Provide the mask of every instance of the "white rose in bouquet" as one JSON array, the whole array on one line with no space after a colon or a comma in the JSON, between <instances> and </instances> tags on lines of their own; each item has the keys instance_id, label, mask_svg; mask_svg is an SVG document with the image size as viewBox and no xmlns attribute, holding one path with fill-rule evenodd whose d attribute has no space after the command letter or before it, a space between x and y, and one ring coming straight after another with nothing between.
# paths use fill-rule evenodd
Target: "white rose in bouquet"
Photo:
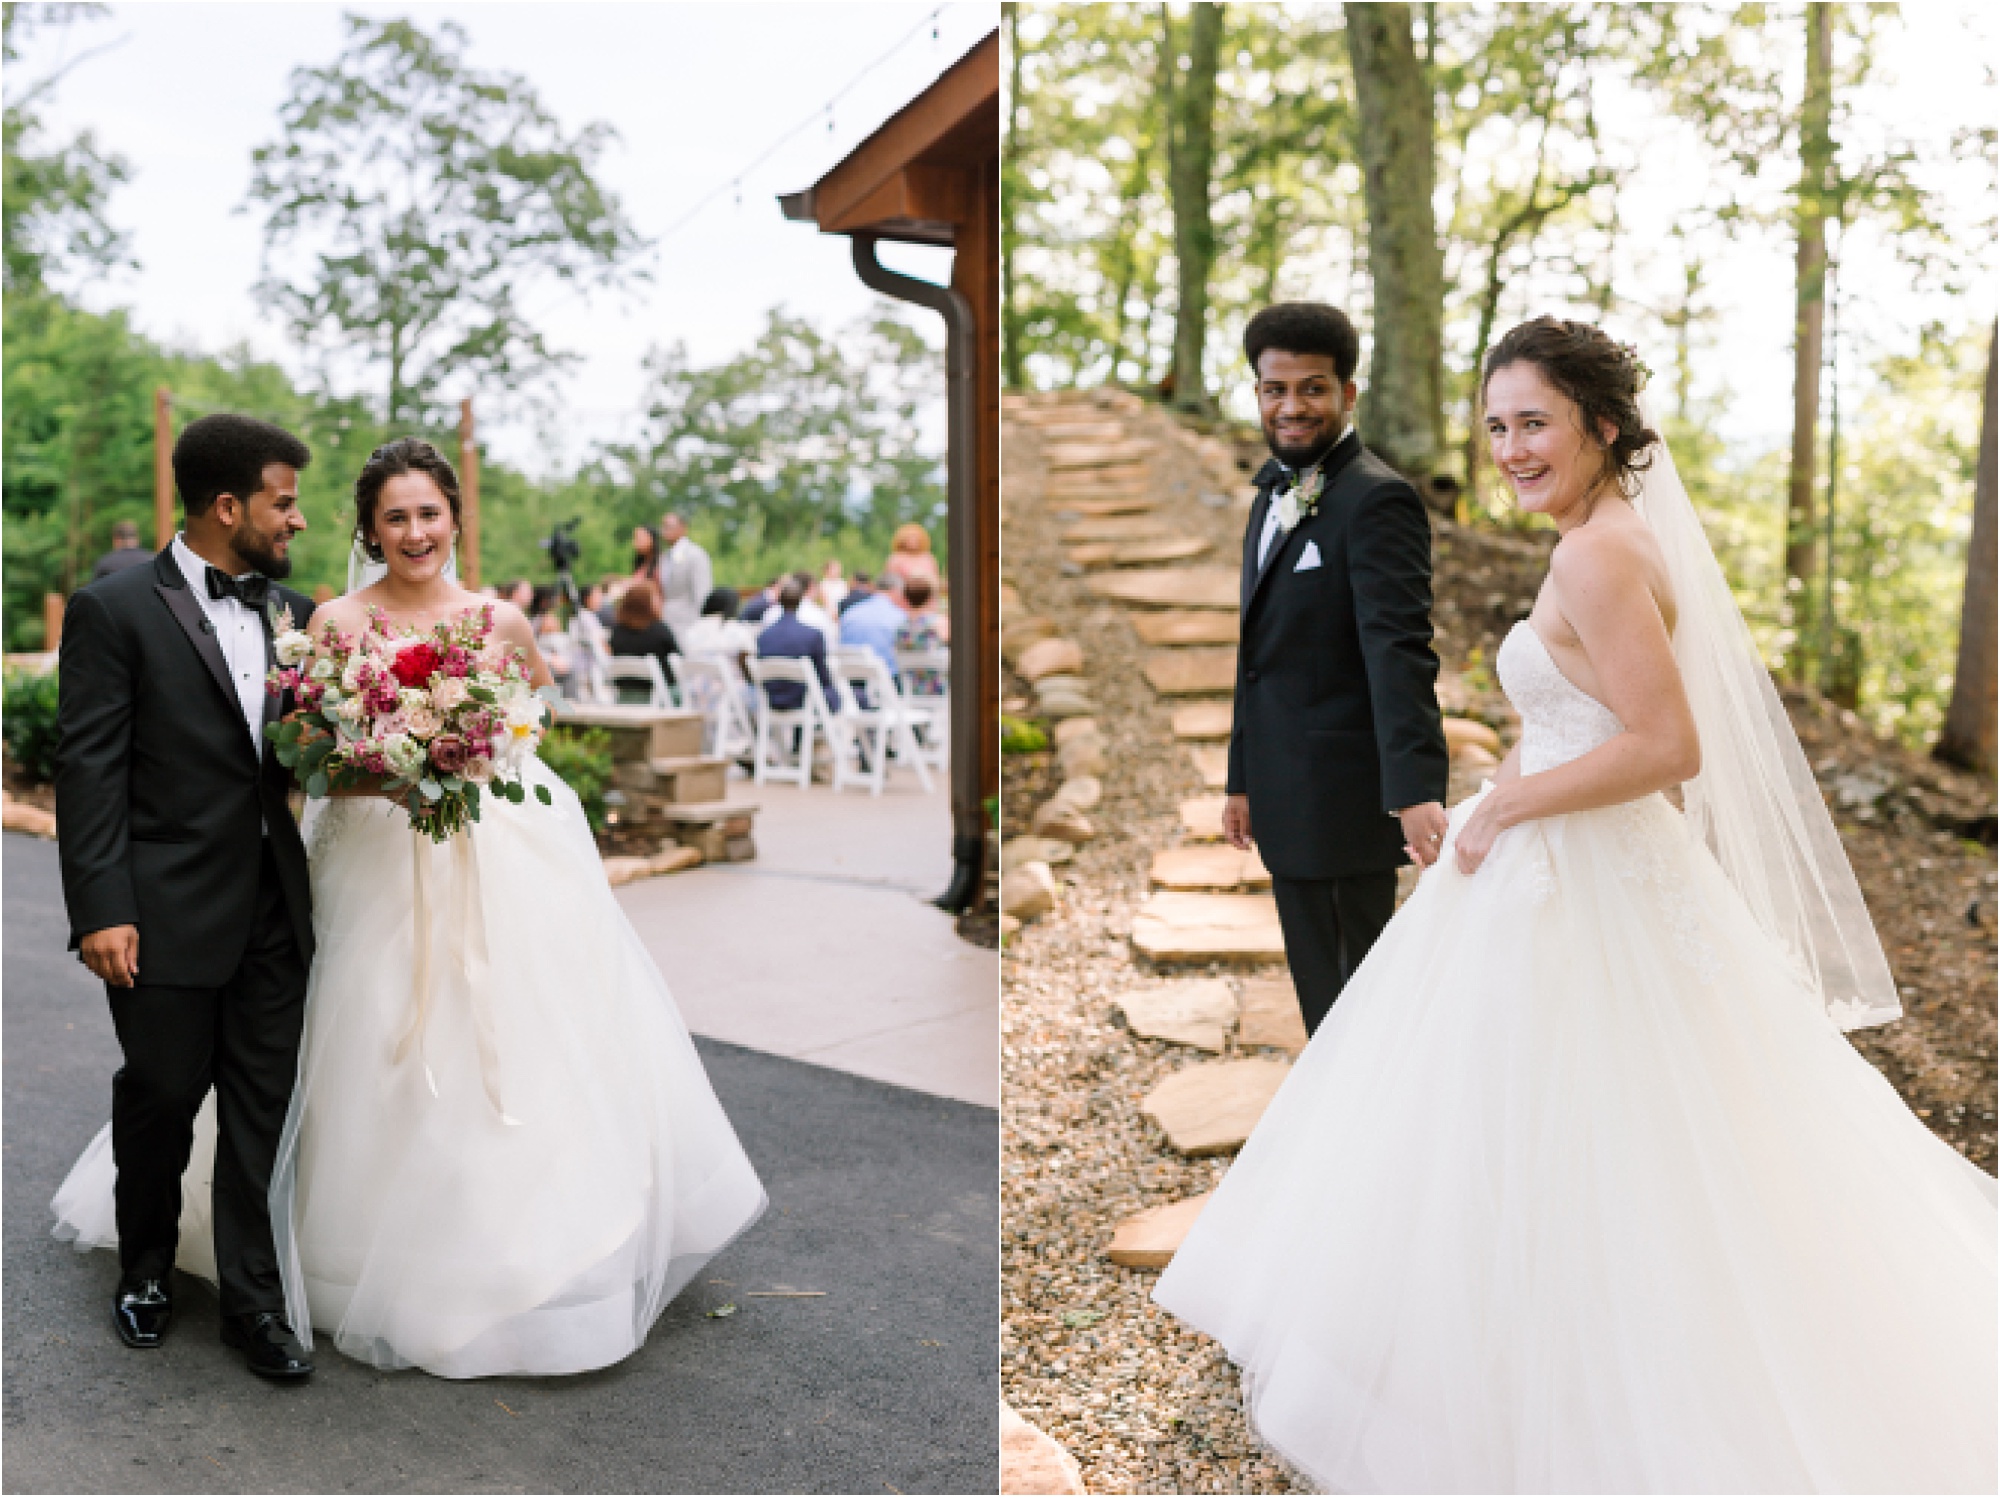
<instances>
[{"instance_id":1,"label":"white rose in bouquet","mask_svg":"<svg viewBox=\"0 0 2000 1497\"><path fill-rule=\"evenodd\" d=\"M443 718L433 707L425 704L407 706L402 713L409 733L420 739L427 740L436 736L443 727Z\"/></svg>"},{"instance_id":2,"label":"white rose in bouquet","mask_svg":"<svg viewBox=\"0 0 2000 1497\"><path fill-rule=\"evenodd\" d=\"M482 754L469 759L461 777L473 784L484 786L491 783L495 774L495 765L492 759Z\"/></svg>"},{"instance_id":3,"label":"white rose in bouquet","mask_svg":"<svg viewBox=\"0 0 2000 1497\"><path fill-rule=\"evenodd\" d=\"M332 681L337 673L338 668L333 660L326 658L316 660L310 669L312 679L324 682Z\"/></svg>"},{"instance_id":4,"label":"white rose in bouquet","mask_svg":"<svg viewBox=\"0 0 2000 1497\"><path fill-rule=\"evenodd\" d=\"M461 678L443 677L431 690L432 702L438 712L448 715L458 710L470 699L467 685Z\"/></svg>"},{"instance_id":5,"label":"white rose in bouquet","mask_svg":"<svg viewBox=\"0 0 2000 1497\"><path fill-rule=\"evenodd\" d=\"M273 642L273 650L278 663L286 668L299 665L313 653L312 639L302 631L290 630L277 635ZM332 662L323 662L330 666Z\"/></svg>"},{"instance_id":6,"label":"white rose in bouquet","mask_svg":"<svg viewBox=\"0 0 2000 1497\"><path fill-rule=\"evenodd\" d=\"M426 765L426 753L424 747L404 732L390 734L382 743L382 755L394 774L401 778L415 777Z\"/></svg>"}]
</instances>

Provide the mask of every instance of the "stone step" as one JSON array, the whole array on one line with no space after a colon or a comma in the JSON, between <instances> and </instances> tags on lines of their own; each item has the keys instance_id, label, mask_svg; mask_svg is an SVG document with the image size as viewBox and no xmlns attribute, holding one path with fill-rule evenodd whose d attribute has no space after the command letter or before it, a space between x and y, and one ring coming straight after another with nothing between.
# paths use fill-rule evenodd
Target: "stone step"
<instances>
[{"instance_id":1,"label":"stone step","mask_svg":"<svg viewBox=\"0 0 2000 1497\"><path fill-rule=\"evenodd\" d=\"M1278 978L1247 978L1242 981L1240 995L1240 1016L1237 1039L1239 1045L1279 1048L1296 1057L1305 1047L1308 1041L1292 979L1288 975Z\"/></svg>"},{"instance_id":2,"label":"stone step","mask_svg":"<svg viewBox=\"0 0 2000 1497\"><path fill-rule=\"evenodd\" d=\"M1135 947L1157 962L1282 958L1285 949L1274 900L1269 895L1200 893L1169 890L1151 895L1134 915L1131 938Z\"/></svg>"},{"instance_id":3,"label":"stone step","mask_svg":"<svg viewBox=\"0 0 2000 1497\"><path fill-rule=\"evenodd\" d=\"M1113 443L1098 443L1050 442L1044 450L1045 465L1051 474L1088 470L1114 469L1144 463L1152 456L1155 449L1152 443L1126 440Z\"/></svg>"},{"instance_id":4,"label":"stone step","mask_svg":"<svg viewBox=\"0 0 2000 1497\"><path fill-rule=\"evenodd\" d=\"M1072 547L1067 554L1067 559L1078 566L1148 566L1191 559L1208 551L1211 543L1201 538L1182 536L1163 536L1158 538L1124 541L1096 541Z\"/></svg>"},{"instance_id":5,"label":"stone step","mask_svg":"<svg viewBox=\"0 0 2000 1497\"><path fill-rule=\"evenodd\" d=\"M1078 1463L1059 1443L1003 1402L1000 1407L1000 1456L999 1491L1003 1497L1082 1497L1087 1492Z\"/></svg>"},{"instance_id":6,"label":"stone step","mask_svg":"<svg viewBox=\"0 0 2000 1497\"><path fill-rule=\"evenodd\" d=\"M683 846L698 848L709 862L747 861L755 858L755 847L752 835L754 817L761 808L756 802L719 800L671 804L660 807L656 814L669 824L675 840Z\"/></svg>"},{"instance_id":7,"label":"stone step","mask_svg":"<svg viewBox=\"0 0 2000 1497\"><path fill-rule=\"evenodd\" d=\"M560 726L603 729L608 735L614 763L645 761L657 758L699 756L702 749L704 718L700 711L629 705L564 703L557 708L556 719Z\"/></svg>"},{"instance_id":8,"label":"stone step","mask_svg":"<svg viewBox=\"0 0 2000 1497\"><path fill-rule=\"evenodd\" d=\"M1238 1017L1238 1003L1227 981L1212 978L1184 980L1120 994L1114 1001L1135 1034L1196 1047L1218 1053L1225 1049L1229 1032Z\"/></svg>"},{"instance_id":9,"label":"stone step","mask_svg":"<svg viewBox=\"0 0 2000 1497\"><path fill-rule=\"evenodd\" d=\"M1206 790L1225 790L1227 786L1229 759L1227 744L1198 744L1189 746L1189 754Z\"/></svg>"},{"instance_id":10,"label":"stone step","mask_svg":"<svg viewBox=\"0 0 2000 1497\"><path fill-rule=\"evenodd\" d=\"M1157 514L1096 517L1081 520L1069 526L1057 537L1064 546L1096 541L1130 541L1165 538L1172 534L1169 521Z\"/></svg>"},{"instance_id":11,"label":"stone step","mask_svg":"<svg viewBox=\"0 0 2000 1497\"><path fill-rule=\"evenodd\" d=\"M1225 796L1218 794L1189 799L1181 803L1178 812L1183 825L1190 836L1198 840L1212 841L1223 838L1222 817Z\"/></svg>"},{"instance_id":12,"label":"stone step","mask_svg":"<svg viewBox=\"0 0 2000 1497\"><path fill-rule=\"evenodd\" d=\"M1237 651L1232 648L1190 648L1149 655L1141 668L1149 682L1161 695L1192 695L1234 692Z\"/></svg>"},{"instance_id":13,"label":"stone step","mask_svg":"<svg viewBox=\"0 0 2000 1497\"><path fill-rule=\"evenodd\" d=\"M1160 507L1158 498L1146 493L1135 493L1128 496L1112 496L1096 498L1077 498L1063 501L1058 515L1059 519L1079 519L1157 512Z\"/></svg>"},{"instance_id":14,"label":"stone step","mask_svg":"<svg viewBox=\"0 0 2000 1497\"><path fill-rule=\"evenodd\" d=\"M1237 1149L1246 1140L1281 1085L1290 1067L1287 1062L1257 1058L1203 1062L1188 1067L1162 1080L1141 1103L1141 1111L1166 1133L1171 1146L1183 1154L1194 1156L1224 1153Z\"/></svg>"},{"instance_id":15,"label":"stone step","mask_svg":"<svg viewBox=\"0 0 2000 1497\"><path fill-rule=\"evenodd\" d=\"M1087 579L1086 586L1094 595L1139 606L1169 608L1225 609L1234 612L1239 608L1240 576L1235 569L1220 567L1192 567L1111 573Z\"/></svg>"},{"instance_id":16,"label":"stone step","mask_svg":"<svg viewBox=\"0 0 2000 1497\"><path fill-rule=\"evenodd\" d=\"M1112 1262L1124 1267L1146 1269L1164 1269L1171 1261L1194 1223L1213 1196L1213 1191L1155 1208L1121 1222L1115 1230L1107 1253Z\"/></svg>"},{"instance_id":17,"label":"stone step","mask_svg":"<svg viewBox=\"0 0 2000 1497\"><path fill-rule=\"evenodd\" d=\"M1447 716L1443 720L1443 728L1447 742L1448 753L1455 757L1468 748L1476 748L1492 756L1496 762L1503 752L1498 733L1488 725L1471 719Z\"/></svg>"},{"instance_id":18,"label":"stone step","mask_svg":"<svg viewBox=\"0 0 2000 1497\"><path fill-rule=\"evenodd\" d=\"M1240 620L1237 613L1214 610L1177 610L1136 614L1132 618L1133 629L1142 643L1157 646L1236 644L1240 636Z\"/></svg>"},{"instance_id":19,"label":"stone step","mask_svg":"<svg viewBox=\"0 0 2000 1497\"><path fill-rule=\"evenodd\" d=\"M1227 739L1231 734L1233 723L1233 703L1228 701L1199 701L1176 707L1171 716L1171 728L1175 737L1184 740Z\"/></svg>"},{"instance_id":20,"label":"stone step","mask_svg":"<svg viewBox=\"0 0 2000 1497\"><path fill-rule=\"evenodd\" d=\"M710 803L726 798L730 760L698 755L659 757L650 761L650 767L656 778L656 792L672 803Z\"/></svg>"},{"instance_id":21,"label":"stone step","mask_svg":"<svg viewBox=\"0 0 2000 1497\"><path fill-rule=\"evenodd\" d=\"M1149 872L1151 883L1165 889L1226 891L1268 888L1271 878L1255 849L1241 851L1224 843L1199 843L1161 850L1154 855Z\"/></svg>"}]
</instances>

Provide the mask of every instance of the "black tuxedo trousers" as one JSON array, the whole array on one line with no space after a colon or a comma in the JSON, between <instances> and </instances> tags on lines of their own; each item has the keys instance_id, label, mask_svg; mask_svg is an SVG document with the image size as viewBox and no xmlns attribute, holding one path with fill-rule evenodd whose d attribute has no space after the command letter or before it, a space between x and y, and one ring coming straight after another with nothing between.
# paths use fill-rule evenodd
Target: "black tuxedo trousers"
<instances>
[{"instance_id":1,"label":"black tuxedo trousers","mask_svg":"<svg viewBox=\"0 0 2000 1497\"><path fill-rule=\"evenodd\" d=\"M1393 912L1396 869L1406 860L1397 810L1444 798L1449 764L1435 692L1438 662L1432 646L1430 521L1413 487L1348 434L1321 464L1325 483L1311 514L1277 536L1260 566L1258 547L1281 470L1266 468L1245 536L1240 639L1227 789L1248 798L1252 834L1272 878L1290 965L1308 1028L1316 1027Z\"/></svg>"},{"instance_id":2,"label":"black tuxedo trousers","mask_svg":"<svg viewBox=\"0 0 2000 1497\"><path fill-rule=\"evenodd\" d=\"M121 1258L126 1276L164 1277L177 1251L182 1177L189 1158L194 1118L211 1085L217 1098L218 1137L214 1182L215 1251L224 1314L283 1309L267 1200L271 1169L294 1081L313 937L306 855L286 800L289 777L261 738L255 743L220 648L169 547L152 561L94 582L74 596L67 611L60 655L59 848L72 948L92 932L130 924L139 932L138 985L107 991L124 1062L113 1083L112 1131ZM272 595L302 625L313 605L301 594L274 587ZM263 721L274 720L290 703L267 696Z\"/></svg>"}]
</instances>

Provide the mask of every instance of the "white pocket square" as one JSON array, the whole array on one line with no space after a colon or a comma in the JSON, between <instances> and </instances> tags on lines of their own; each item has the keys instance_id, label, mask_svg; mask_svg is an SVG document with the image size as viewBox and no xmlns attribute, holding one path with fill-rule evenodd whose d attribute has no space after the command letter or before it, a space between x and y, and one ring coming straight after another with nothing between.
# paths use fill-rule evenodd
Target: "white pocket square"
<instances>
[{"instance_id":1,"label":"white pocket square","mask_svg":"<svg viewBox=\"0 0 2000 1497\"><path fill-rule=\"evenodd\" d=\"M1314 541L1309 540L1294 569L1295 573L1317 569L1322 565L1321 556Z\"/></svg>"}]
</instances>

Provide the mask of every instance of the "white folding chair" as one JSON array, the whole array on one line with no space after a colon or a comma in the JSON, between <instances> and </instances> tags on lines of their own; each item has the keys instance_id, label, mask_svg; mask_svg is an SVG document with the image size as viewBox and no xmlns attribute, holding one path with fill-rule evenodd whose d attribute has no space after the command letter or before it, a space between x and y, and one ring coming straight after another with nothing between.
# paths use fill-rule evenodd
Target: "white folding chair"
<instances>
[{"instance_id":1,"label":"white folding chair","mask_svg":"<svg viewBox=\"0 0 2000 1497\"><path fill-rule=\"evenodd\" d=\"M898 650L896 677L906 711L927 763L942 768L949 766L951 709L950 702L950 652L947 648L917 651ZM911 688L918 673L928 673L931 679L943 682L947 688L943 694L919 694Z\"/></svg>"},{"instance_id":2,"label":"white folding chair","mask_svg":"<svg viewBox=\"0 0 2000 1497\"><path fill-rule=\"evenodd\" d=\"M770 780L788 781L810 787L815 737L826 725L826 707L816 674L809 660L789 657L751 657L746 662L756 689L755 733L753 743L753 779L760 784ZM794 683L803 688L798 707L778 708L771 703L769 687L778 683ZM796 750L791 763L771 757L774 748L783 756L788 742Z\"/></svg>"},{"instance_id":3,"label":"white folding chair","mask_svg":"<svg viewBox=\"0 0 2000 1497\"><path fill-rule=\"evenodd\" d=\"M742 681L734 656L694 654L670 656L669 666L684 705L704 713L705 751L709 756L733 759L752 748L756 734L743 700Z\"/></svg>"},{"instance_id":4,"label":"white folding chair","mask_svg":"<svg viewBox=\"0 0 2000 1497\"><path fill-rule=\"evenodd\" d=\"M929 772L903 697L894 675L875 651L861 647L834 651L834 672L846 683L853 706L847 710L861 739L871 775L871 787L878 795L887 771L889 753L893 750L900 761L914 768L926 793L932 789Z\"/></svg>"},{"instance_id":5,"label":"white folding chair","mask_svg":"<svg viewBox=\"0 0 2000 1497\"><path fill-rule=\"evenodd\" d=\"M650 654L641 656L611 656L604 667L604 678L617 702L666 710L676 705L658 657Z\"/></svg>"}]
</instances>

